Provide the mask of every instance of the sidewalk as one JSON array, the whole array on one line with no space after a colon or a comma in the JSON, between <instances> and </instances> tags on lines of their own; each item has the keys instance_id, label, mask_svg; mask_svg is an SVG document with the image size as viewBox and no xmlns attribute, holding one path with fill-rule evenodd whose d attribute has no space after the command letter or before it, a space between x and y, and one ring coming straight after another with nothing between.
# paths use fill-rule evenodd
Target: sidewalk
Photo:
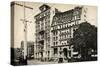
<instances>
[{"instance_id":1,"label":"sidewalk","mask_svg":"<svg viewBox=\"0 0 100 67\"><path fill-rule=\"evenodd\" d=\"M33 65L44 64L54 64L59 62L42 62L38 60L28 60L28 65Z\"/></svg>"}]
</instances>

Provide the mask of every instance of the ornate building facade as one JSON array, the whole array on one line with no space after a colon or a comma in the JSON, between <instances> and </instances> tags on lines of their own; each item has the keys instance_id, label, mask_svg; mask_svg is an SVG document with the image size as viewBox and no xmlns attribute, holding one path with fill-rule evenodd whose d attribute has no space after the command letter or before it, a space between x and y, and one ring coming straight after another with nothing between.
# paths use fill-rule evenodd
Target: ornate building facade
<instances>
[{"instance_id":1,"label":"ornate building facade","mask_svg":"<svg viewBox=\"0 0 100 67\"><path fill-rule=\"evenodd\" d=\"M63 12L58 11L58 9L54 8L54 9L51 7L45 4L43 4L43 5L39 7L39 8L41 12L34 17L36 21L35 20L36 28L35 26L36 30L36 43L34 49L35 49L34 53L35 51L35 57L36 59L45 60L45 61L47 60L59 58L63 58L63 60L71 59L72 58L74 54L73 49L73 45L68 44L70 43L70 39L73 38L73 32L78 28L79 24L86 21L86 11L87 9L83 7L76 7L73 9Z\"/></svg>"},{"instance_id":2,"label":"ornate building facade","mask_svg":"<svg viewBox=\"0 0 100 67\"><path fill-rule=\"evenodd\" d=\"M51 45L51 25L53 16L55 12L54 13L54 9L47 5L43 4L43 5L39 7L39 8L41 12L35 16L36 22L35 20L36 26L36 39L35 52L35 58L43 60L49 60L51 56L50 46L51 48L50 43Z\"/></svg>"},{"instance_id":3,"label":"ornate building facade","mask_svg":"<svg viewBox=\"0 0 100 67\"><path fill-rule=\"evenodd\" d=\"M71 39L72 37L73 39L73 34L76 29L78 28L79 24L86 21L86 8L82 7L74 7L76 8L63 12L59 12L55 13L55 16L53 17L52 26L51 24L52 38L52 46L51 47L53 52L53 56L51 57L58 58L62 58L62 60L65 60L70 59L74 56L73 45L71 45L69 44Z\"/></svg>"}]
</instances>

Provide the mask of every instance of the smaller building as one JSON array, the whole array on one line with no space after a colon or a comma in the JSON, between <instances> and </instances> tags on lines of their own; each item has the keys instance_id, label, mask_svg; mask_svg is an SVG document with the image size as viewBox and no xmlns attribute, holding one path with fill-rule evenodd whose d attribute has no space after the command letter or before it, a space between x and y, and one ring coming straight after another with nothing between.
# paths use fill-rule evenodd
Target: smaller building
<instances>
[{"instance_id":1,"label":"smaller building","mask_svg":"<svg viewBox=\"0 0 100 67\"><path fill-rule=\"evenodd\" d=\"M50 48L51 46L51 25L53 17L55 13L55 9L52 8L48 5L44 4L39 7L40 11L41 12L37 14L34 18L35 18L36 28L36 34L35 32L36 36L36 44L35 49L36 47L35 54L35 58L41 60L42 61L46 61L50 60L50 59L52 55L51 56L52 53Z\"/></svg>"},{"instance_id":2,"label":"smaller building","mask_svg":"<svg viewBox=\"0 0 100 67\"><path fill-rule=\"evenodd\" d=\"M23 59L23 53L21 48L16 48L14 49L15 53L14 51L15 55L15 59L18 60Z\"/></svg>"},{"instance_id":3,"label":"smaller building","mask_svg":"<svg viewBox=\"0 0 100 67\"><path fill-rule=\"evenodd\" d=\"M34 58L34 42L27 42L27 58L30 59Z\"/></svg>"}]
</instances>

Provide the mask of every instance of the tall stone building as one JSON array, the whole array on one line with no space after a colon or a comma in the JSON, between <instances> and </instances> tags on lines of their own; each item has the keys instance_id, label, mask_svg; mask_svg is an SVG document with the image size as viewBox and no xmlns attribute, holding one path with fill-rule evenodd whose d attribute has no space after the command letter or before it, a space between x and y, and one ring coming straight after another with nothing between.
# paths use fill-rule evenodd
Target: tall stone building
<instances>
[{"instance_id":1,"label":"tall stone building","mask_svg":"<svg viewBox=\"0 0 100 67\"><path fill-rule=\"evenodd\" d=\"M56 13L55 14L53 18L52 25L51 24L52 38L52 44L51 49L53 52L53 56L51 57L58 58L62 58L62 60L72 59L70 58L72 58L74 54L73 49L73 45L71 45L69 44L71 39L72 37L73 39L73 34L76 29L78 28L79 24L86 21L86 14L87 8L83 7L78 7L80 6L76 7L75 8L64 12L60 12L60 11Z\"/></svg>"},{"instance_id":2,"label":"tall stone building","mask_svg":"<svg viewBox=\"0 0 100 67\"><path fill-rule=\"evenodd\" d=\"M39 8L41 12L35 16L36 22L35 20L36 26L36 43L35 48L36 46L35 51L35 58L42 60L49 60L52 55L50 54L52 54L50 49L51 45L50 47L51 41L51 25L53 16L55 13L55 9L54 9L49 6L45 4L43 4L43 5L39 7Z\"/></svg>"}]
</instances>

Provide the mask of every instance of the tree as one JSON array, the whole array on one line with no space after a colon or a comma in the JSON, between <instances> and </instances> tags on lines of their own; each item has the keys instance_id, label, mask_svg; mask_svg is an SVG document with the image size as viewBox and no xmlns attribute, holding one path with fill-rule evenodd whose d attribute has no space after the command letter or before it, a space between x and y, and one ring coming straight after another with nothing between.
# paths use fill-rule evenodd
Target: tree
<instances>
[{"instance_id":1,"label":"tree","mask_svg":"<svg viewBox=\"0 0 100 67\"><path fill-rule=\"evenodd\" d=\"M81 57L85 60L86 60L90 57L91 53L91 50L93 50L97 52L97 27L94 26L86 22L80 24L78 29L74 32L73 37L71 40L71 43L74 47L73 46L74 50L75 51L77 51L80 55L81 53Z\"/></svg>"}]
</instances>

